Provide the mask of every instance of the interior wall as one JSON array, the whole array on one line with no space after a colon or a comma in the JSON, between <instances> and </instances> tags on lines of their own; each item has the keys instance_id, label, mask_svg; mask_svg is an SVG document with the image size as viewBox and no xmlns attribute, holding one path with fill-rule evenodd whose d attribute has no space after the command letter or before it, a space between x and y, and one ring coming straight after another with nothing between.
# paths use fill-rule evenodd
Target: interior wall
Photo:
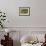
<instances>
[{"instance_id":1,"label":"interior wall","mask_svg":"<svg viewBox=\"0 0 46 46\"><path fill-rule=\"evenodd\" d=\"M45 3L46 5L46 0L20 0L22 1L18 0L0 0L0 10L4 11L5 13L6 11L7 19L8 20L5 25L7 27L46 27L46 7ZM30 7L30 11L32 8L32 14L29 15L31 16L19 16L19 7Z\"/></svg>"},{"instance_id":2,"label":"interior wall","mask_svg":"<svg viewBox=\"0 0 46 46\"><path fill-rule=\"evenodd\" d=\"M13 31L14 30L14 31L20 31L20 37L21 37L21 35L27 34L29 32L30 33L31 31L46 31L46 5L45 4L46 4L46 0L0 0L0 10L2 10L3 12L6 12L6 16L7 16L7 22L5 22L5 26L8 27L8 29L11 29ZM32 14L30 16L19 16L19 7L30 7L30 11L32 9ZM18 38L18 35L16 34L16 37ZM17 44L17 46L20 44L16 43ZM26 31L26 32L23 32L23 31ZM46 33L46 32L43 32ZM11 28L12 27L12 28ZM37 33L37 32L36 32ZM18 40L18 39L17 39ZM18 41L17 41L18 42ZM15 45L14 46L15 46Z\"/></svg>"}]
</instances>

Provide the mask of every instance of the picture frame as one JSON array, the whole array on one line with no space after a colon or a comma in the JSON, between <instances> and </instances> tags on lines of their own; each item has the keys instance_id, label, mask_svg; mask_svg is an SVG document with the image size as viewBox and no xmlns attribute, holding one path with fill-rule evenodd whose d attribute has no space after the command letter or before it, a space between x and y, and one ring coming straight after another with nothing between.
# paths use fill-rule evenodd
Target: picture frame
<instances>
[{"instance_id":1,"label":"picture frame","mask_svg":"<svg viewBox=\"0 0 46 46\"><path fill-rule=\"evenodd\" d=\"M19 16L30 16L30 7L19 7Z\"/></svg>"}]
</instances>

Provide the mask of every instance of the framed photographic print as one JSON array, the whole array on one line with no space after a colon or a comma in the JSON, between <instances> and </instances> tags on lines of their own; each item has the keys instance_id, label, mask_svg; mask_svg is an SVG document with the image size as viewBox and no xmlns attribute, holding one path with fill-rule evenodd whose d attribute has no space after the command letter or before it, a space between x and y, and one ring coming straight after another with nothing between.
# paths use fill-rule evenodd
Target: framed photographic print
<instances>
[{"instance_id":1,"label":"framed photographic print","mask_svg":"<svg viewBox=\"0 0 46 46\"><path fill-rule=\"evenodd\" d=\"M30 16L30 7L19 7L19 16Z\"/></svg>"}]
</instances>

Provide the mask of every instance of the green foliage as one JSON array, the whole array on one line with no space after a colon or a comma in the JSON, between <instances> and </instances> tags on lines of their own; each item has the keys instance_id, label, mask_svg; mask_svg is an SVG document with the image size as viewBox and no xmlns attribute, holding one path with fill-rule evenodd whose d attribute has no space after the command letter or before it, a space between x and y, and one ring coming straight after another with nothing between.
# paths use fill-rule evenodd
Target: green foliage
<instances>
[{"instance_id":1,"label":"green foliage","mask_svg":"<svg viewBox=\"0 0 46 46\"><path fill-rule=\"evenodd\" d=\"M3 28L4 26L3 25L5 24L3 24L6 19L6 16L4 12L0 12L0 27Z\"/></svg>"}]
</instances>

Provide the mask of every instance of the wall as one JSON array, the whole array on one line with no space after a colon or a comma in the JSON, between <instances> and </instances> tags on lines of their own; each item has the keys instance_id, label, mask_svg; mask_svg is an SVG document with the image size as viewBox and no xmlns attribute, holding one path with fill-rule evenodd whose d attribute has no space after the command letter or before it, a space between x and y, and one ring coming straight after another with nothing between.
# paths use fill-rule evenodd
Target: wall
<instances>
[{"instance_id":1,"label":"wall","mask_svg":"<svg viewBox=\"0 0 46 46\"><path fill-rule=\"evenodd\" d=\"M9 28L7 29L11 29L13 32L13 30L16 31L20 31L20 36L28 33L29 32L30 34L31 31L46 31L46 7L45 3L46 5L46 0L0 0L0 9L5 12L6 12L7 18L8 21L5 23L5 26ZM19 7L24 7L22 6L29 7L32 9L32 15L28 16L19 16ZM18 38L18 35L16 33L16 37ZM24 32L23 33L23 31L24 31ZM25 33L25 31L26 31L26 32ZM17 46L18 46L18 45L17 44ZM46 32L45 32L45 33L46 33ZM18 40L18 39L17 39L17 40Z\"/></svg>"},{"instance_id":2,"label":"wall","mask_svg":"<svg viewBox=\"0 0 46 46\"><path fill-rule=\"evenodd\" d=\"M46 27L46 7L45 3L46 5L46 0L20 0L22 1L18 0L0 0L0 8L1 10L6 12L7 17L8 21L6 25L6 27ZM32 15L28 16L19 16L19 7L23 7L23 6L27 7L31 7L32 9Z\"/></svg>"}]
</instances>

